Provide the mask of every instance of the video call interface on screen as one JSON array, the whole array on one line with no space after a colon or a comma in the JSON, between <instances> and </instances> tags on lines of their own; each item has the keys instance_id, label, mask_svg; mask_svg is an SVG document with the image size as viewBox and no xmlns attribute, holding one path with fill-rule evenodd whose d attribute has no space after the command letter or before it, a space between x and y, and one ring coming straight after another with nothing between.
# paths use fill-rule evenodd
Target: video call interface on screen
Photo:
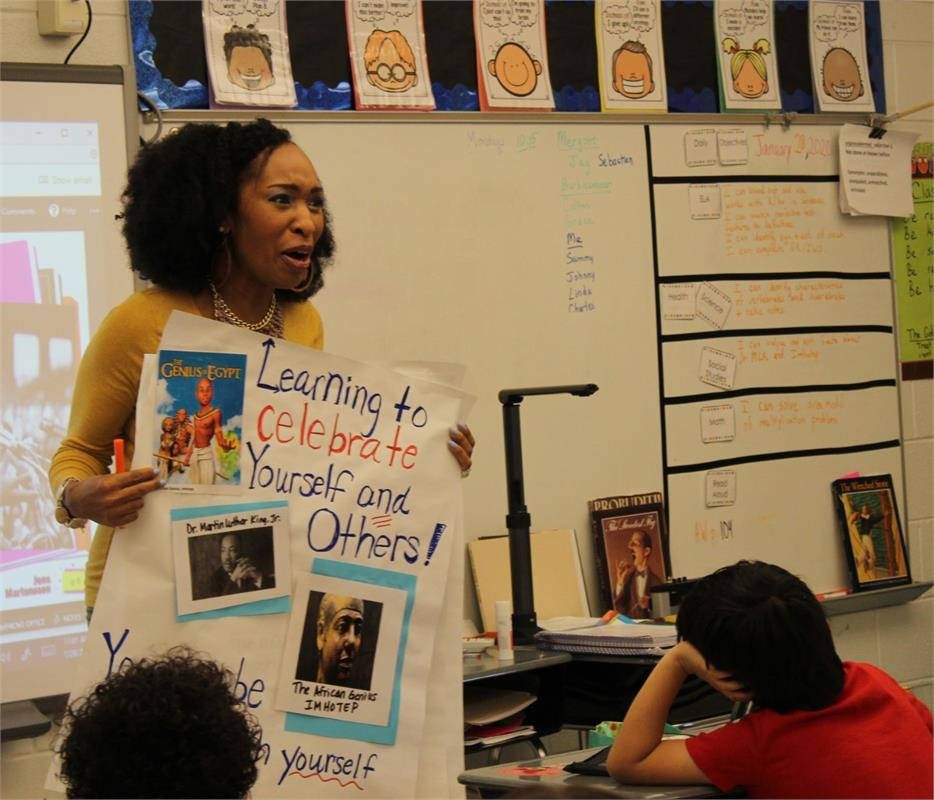
<instances>
[{"instance_id":1,"label":"video call interface on screen","mask_svg":"<svg viewBox=\"0 0 934 800\"><path fill-rule=\"evenodd\" d=\"M0 607L0 658L3 702L67 692L67 662L80 656L85 639L84 573L93 525L73 530L56 523L48 473L50 460L65 434L78 362L102 310L95 307L110 300L96 294L92 272L108 262L120 264L112 249L118 229L111 206L115 199L102 197L101 128L96 121L11 121L6 108L0 126L0 361L0 570L3 603ZM119 155L125 170L125 153Z\"/></svg>"}]
</instances>

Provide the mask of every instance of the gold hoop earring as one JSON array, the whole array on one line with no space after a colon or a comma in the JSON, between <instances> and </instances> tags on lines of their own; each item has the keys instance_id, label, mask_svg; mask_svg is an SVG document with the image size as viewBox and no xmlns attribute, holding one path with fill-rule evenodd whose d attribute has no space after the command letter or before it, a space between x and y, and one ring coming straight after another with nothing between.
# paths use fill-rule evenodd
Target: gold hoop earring
<instances>
[{"instance_id":1,"label":"gold hoop earring","mask_svg":"<svg viewBox=\"0 0 934 800\"><path fill-rule=\"evenodd\" d=\"M307 290L311 285L313 281L313 265L310 265L308 271L306 278L300 285L293 287L292 291L297 293L301 293Z\"/></svg>"}]
</instances>

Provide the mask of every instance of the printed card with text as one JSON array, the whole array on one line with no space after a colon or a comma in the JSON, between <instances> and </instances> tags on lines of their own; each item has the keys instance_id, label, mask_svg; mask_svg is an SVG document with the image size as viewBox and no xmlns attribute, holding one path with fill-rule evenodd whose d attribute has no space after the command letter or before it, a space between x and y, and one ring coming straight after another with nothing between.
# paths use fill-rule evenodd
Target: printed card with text
<instances>
[{"instance_id":1,"label":"printed card with text","mask_svg":"<svg viewBox=\"0 0 934 800\"><path fill-rule=\"evenodd\" d=\"M722 212L722 205L721 192L719 184L693 184L688 187L690 215L692 220L705 220L720 219Z\"/></svg>"},{"instance_id":2,"label":"printed card with text","mask_svg":"<svg viewBox=\"0 0 934 800\"><path fill-rule=\"evenodd\" d=\"M736 166L748 164L749 158L749 147L747 131L741 128L730 128L717 131L717 141L718 159L721 166Z\"/></svg>"},{"instance_id":3,"label":"printed card with text","mask_svg":"<svg viewBox=\"0 0 934 800\"><path fill-rule=\"evenodd\" d=\"M735 414L733 406L729 404L701 407L701 438L704 443L723 442L730 441L735 438Z\"/></svg>"},{"instance_id":4,"label":"printed card with text","mask_svg":"<svg viewBox=\"0 0 934 800\"><path fill-rule=\"evenodd\" d=\"M736 499L736 470L716 470L705 473L705 506L709 508L735 505Z\"/></svg>"},{"instance_id":5,"label":"printed card with text","mask_svg":"<svg viewBox=\"0 0 934 800\"><path fill-rule=\"evenodd\" d=\"M355 107L359 109L433 110L435 106L427 60L421 0L347 0L345 7L355 98Z\"/></svg>"},{"instance_id":6,"label":"printed card with text","mask_svg":"<svg viewBox=\"0 0 934 800\"><path fill-rule=\"evenodd\" d=\"M735 377L737 359L733 353L706 346L701 349L701 360L698 378L702 382L727 390L732 389Z\"/></svg>"},{"instance_id":7,"label":"printed card with text","mask_svg":"<svg viewBox=\"0 0 934 800\"><path fill-rule=\"evenodd\" d=\"M202 0L202 18L212 103L221 106L295 107L297 101L292 73L286 24L285 0Z\"/></svg>"},{"instance_id":8,"label":"printed card with text","mask_svg":"<svg viewBox=\"0 0 934 800\"><path fill-rule=\"evenodd\" d=\"M478 66L478 91L481 110L553 110L554 103L549 74L545 21L544 0L473 0L474 24Z\"/></svg>"},{"instance_id":9,"label":"printed card with text","mask_svg":"<svg viewBox=\"0 0 934 800\"><path fill-rule=\"evenodd\" d=\"M877 137L867 125L841 125L838 140L839 166L840 172L839 193L841 212L853 215L873 214L902 218L912 215L915 188L910 179L911 152L919 134L908 131L886 131L884 137Z\"/></svg>"},{"instance_id":10,"label":"printed card with text","mask_svg":"<svg viewBox=\"0 0 934 800\"><path fill-rule=\"evenodd\" d=\"M732 300L726 293L717 288L714 284L705 282L698 289L696 297L696 314L718 329L723 329L732 308Z\"/></svg>"},{"instance_id":11,"label":"printed card with text","mask_svg":"<svg viewBox=\"0 0 934 800\"><path fill-rule=\"evenodd\" d=\"M718 54L718 75L722 110L776 110L781 109L772 2L768 0L716 0L714 9L715 31Z\"/></svg>"},{"instance_id":12,"label":"printed card with text","mask_svg":"<svg viewBox=\"0 0 934 800\"><path fill-rule=\"evenodd\" d=\"M688 131L684 134L684 148L685 166L690 167L700 167L713 166L718 163L718 143L717 130L712 129L699 129Z\"/></svg>"},{"instance_id":13,"label":"printed card with text","mask_svg":"<svg viewBox=\"0 0 934 800\"><path fill-rule=\"evenodd\" d=\"M272 501L261 503L247 503L218 506L172 509L171 516L178 613L182 616L239 606L239 613L274 613L287 610L289 604L243 607L276 598L287 598L290 592L289 516L287 501Z\"/></svg>"},{"instance_id":14,"label":"printed card with text","mask_svg":"<svg viewBox=\"0 0 934 800\"><path fill-rule=\"evenodd\" d=\"M808 4L809 22L809 36L812 77L819 111L875 112L875 104L871 89L865 38L866 34L863 4L859 2L839 2L835 0L813 0Z\"/></svg>"},{"instance_id":15,"label":"printed card with text","mask_svg":"<svg viewBox=\"0 0 934 800\"><path fill-rule=\"evenodd\" d=\"M400 699L396 690L403 666L402 634L408 625L405 615L407 595L405 591L356 580L307 573L300 576L296 584L294 605L286 638L276 702L277 709L310 718L297 723L312 725L317 721L323 730L341 731L334 721L355 723L357 732L363 734L369 725L384 731L390 725L392 705Z\"/></svg>"},{"instance_id":16,"label":"printed card with text","mask_svg":"<svg viewBox=\"0 0 934 800\"><path fill-rule=\"evenodd\" d=\"M694 283L677 283L673 284L663 284L659 287L663 320L693 320L696 312L695 299L697 288Z\"/></svg>"},{"instance_id":17,"label":"printed card with text","mask_svg":"<svg viewBox=\"0 0 934 800\"><path fill-rule=\"evenodd\" d=\"M661 23L661 0L597 0L595 4L595 24L597 33L598 71L602 111L667 111L667 91Z\"/></svg>"}]
</instances>

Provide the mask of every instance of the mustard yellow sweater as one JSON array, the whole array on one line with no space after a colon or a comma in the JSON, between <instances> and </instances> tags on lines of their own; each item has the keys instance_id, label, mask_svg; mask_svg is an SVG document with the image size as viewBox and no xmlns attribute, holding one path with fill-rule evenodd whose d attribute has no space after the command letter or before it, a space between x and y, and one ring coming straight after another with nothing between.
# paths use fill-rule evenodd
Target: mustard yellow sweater
<instances>
[{"instance_id":1,"label":"mustard yellow sweater","mask_svg":"<svg viewBox=\"0 0 934 800\"><path fill-rule=\"evenodd\" d=\"M113 452L113 440L118 437L126 439L126 463L131 464L135 434L135 409L139 386L143 355L156 352L169 314L175 309L197 315L201 313L190 293L153 288L132 295L108 314L92 339L80 363L74 389L68 432L52 459L49 476L53 492L67 477L84 478L108 472ZM323 348L323 326L318 312L310 302L283 303L284 339L317 349ZM99 525L92 541L86 572L85 594L87 607L94 607L113 535L113 528Z\"/></svg>"}]
</instances>

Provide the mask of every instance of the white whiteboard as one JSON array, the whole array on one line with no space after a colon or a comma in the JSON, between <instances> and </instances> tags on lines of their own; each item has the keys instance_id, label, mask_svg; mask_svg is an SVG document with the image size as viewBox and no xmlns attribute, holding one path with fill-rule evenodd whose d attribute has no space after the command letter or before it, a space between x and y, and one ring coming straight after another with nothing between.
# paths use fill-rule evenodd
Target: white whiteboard
<instances>
[{"instance_id":1,"label":"white whiteboard","mask_svg":"<svg viewBox=\"0 0 934 800\"><path fill-rule=\"evenodd\" d=\"M506 496L501 406L496 393L506 388L595 382L601 389L591 398L533 397L521 404L526 500L534 528L568 527L577 529L584 564L594 564L587 521L587 500L621 491L645 491L660 488L661 460L653 279L645 137L642 126L523 123L493 124L384 123L289 126L318 167L332 211L340 250L338 262L317 302L326 322L326 349L361 359L425 359L466 363L465 386L478 400L469 422L479 442L471 477L464 482L467 538L505 532ZM595 570L586 570L596 609ZM467 615L473 607L472 582L468 578Z\"/></svg>"},{"instance_id":2,"label":"white whiteboard","mask_svg":"<svg viewBox=\"0 0 934 800\"><path fill-rule=\"evenodd\" d=\"M696 143L710 136L696 127L671 125L652 127L653 197L656 214L665 449L664 463L673 573L695 576L745 557L777 562L801 575L818 592L850 585L831 495L831 481L849 473L891 473L902 494L900 435L888 230L884 218L850 218L839 214L835 129L814 127L734 127L729 138L746 142L746 163L691 165L699 156ZM726 472L735 483L735 503L719 507L705 492L708 473ZM670 299L680 294L712 297L713 313L682 320ZM711 353L736 374L720 387L707 382L701 366ZM706 413L735 434L719 441Z\"/></svg>"},{"instance_id":3,"label":"white whiteboard","mask_svg":"<svg viewBox=\"0 0 934 800\"><path fill-rule=\"evenodd\" d=\"M828 428L827 448L899 438L887 225L876 219L844 220L836 210L836 129L814 126L730 128L746 134L749 156L744 166L686 167L684 125L639 125L625 120L574 122L558 115L490 123L489 116L414 115L411 121L371 114L364 117L287 117L286 124L317 166L333 215L339 255L316 302L325 320L326 350L362 360L434 360L466 364L465 386L478 400L469 420L479 442L472 474L464 483L466 538L504 532L507 506L500 389L593 382L601 388L592 398L530 397L520 405L526 500L534 528L576 528L593 612L601 612L586 501L613 494L666 491L673 574L693 577L742 557L770 559L798 572L819 592L843 585L845 563L830 500L830 481L847 471L891 472L901 493L900 447L810 458L753 461L739 466L737 505L730 511L733 539L704 540L704 531L719 531L724 511L704 507L703 475L683 470L692 463L795 449L764 433L723 446L699 443L698 405L684 398L715 390L696 381L696 359L711 326L701 321L662 321L658 310L662 288L672 282L711 283L743 301L746 311L731 318L712 347L737 346L740 338L748 357L735 388L866 381L881 385L846 395L847 412ZM759 259L725 255L723 220L691 221L687 186L724 180L726 196L761 183L796 199L803 214L791 217L798 233L810 233L823 249L807 254L773 251ZM870 325L854 334L796 333L776 333L774 317L793 327ZM752 351L785 349L788 369L761 368ZM468 576L465 615L473 615L472 583ZM798 437L815 448L825 430ZM808 355L792 360L792 348Z\"/></svg>"},{"instance_id":4,"label":"white whiteboard","mask_svg":"<svg viewBox=\"0 0 934 800\"><path fill-rule=\"evenodd\" d=\"M833 181L798 183L759 183L753 178L747 182L721 184L722 217L718 220L691 220L689 208L689 184L656 186L656 204L665 211L658 216L659 263L661 274L668 276L686 271L704 274L726 272L755 273L812 269L845 269L855 272L886 270L890 260L886 221L873 217L844 217L840 215L837 197L838 185Z\"/></svg>"}]
</instances>

